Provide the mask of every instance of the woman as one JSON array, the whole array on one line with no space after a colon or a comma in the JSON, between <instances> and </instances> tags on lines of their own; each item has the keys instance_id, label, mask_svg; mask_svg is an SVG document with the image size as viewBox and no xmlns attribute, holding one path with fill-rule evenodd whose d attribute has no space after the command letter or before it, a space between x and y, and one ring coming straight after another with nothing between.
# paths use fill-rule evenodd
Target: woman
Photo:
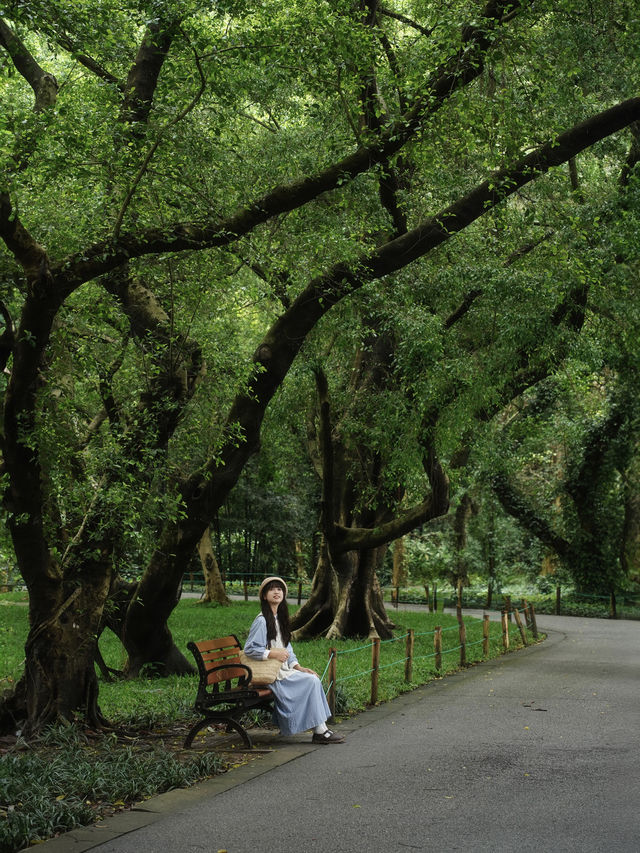
<instances>
[{"instance_id":1,"label":"woman","mask_svg":"<svg viewBox=\"0 0 640 853\"><path fill-rule=\"evenodd\" d=\"M344 737L329 730L325 722L331 714L319 677L314 671L300 665L290 643L289 613L286 601L287 584L280 577L267 577L260 586L259 595L262 611L253 621L244 650L247 656L258 660L275 659L281 661L282 665L275 682L269 685L275 697L274 716L283 735L291 735L313 728L312 743L330 744L344 742Z\"/></svg>"}]
</instances>

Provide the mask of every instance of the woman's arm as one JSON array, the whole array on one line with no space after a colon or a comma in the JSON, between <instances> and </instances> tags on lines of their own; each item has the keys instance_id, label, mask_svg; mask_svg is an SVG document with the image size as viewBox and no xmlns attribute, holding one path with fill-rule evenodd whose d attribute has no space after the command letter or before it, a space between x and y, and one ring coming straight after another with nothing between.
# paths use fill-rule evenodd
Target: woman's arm
<instances>
[{"instance_id":1,"label":"woman's arm","mask_svg":"<svg viewBox=\"0 0 640 853\"><path fill-rule=\"evenodd\" d=\"M267 646L267 640L266 621L263 615L259 614L254 620L251 626L247 640L244 647L245 654L249 657L265 660L269 658L277 659L284 663L289 659L289 654L292 649L269 649Z\"/></svg>"},{"instance_id":2,"label":"woman's arm","mask_svg":"<svg viewBox=\"0 0 640 853\"><path fill-rule=\"evenodd\" d=\"M247 656L259 659L267 659L269 656L269 650L267 646L266 621L263 615L259 614L254 620L252 624L244 647L244 651Z\"/></svg>"}]
</instances>

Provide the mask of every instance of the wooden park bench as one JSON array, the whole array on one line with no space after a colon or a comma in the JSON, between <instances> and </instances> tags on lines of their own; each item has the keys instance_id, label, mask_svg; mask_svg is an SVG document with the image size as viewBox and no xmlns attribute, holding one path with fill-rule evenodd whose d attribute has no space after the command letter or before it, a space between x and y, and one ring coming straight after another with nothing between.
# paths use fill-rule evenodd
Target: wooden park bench
<instances>
[{"instance_id":1,"label":"wooden park bench","mask_svg":"<svg viewBox=\"0 0 640 853\"><path fill-rule=\"evenodd\" d=\"M251 669L240 661L241 646L235 634L226 637L197 642L189 642L187 647L193 654L198 668L199 682L194 708L202 717L190 730L184 742L184 748L189 748L198 732L204 727L213 723L225 723L228 731L233 729L240 734L248 748L253 748L250 736L239 720L249 710L259 708L270 709L273 699L273 692L266 686L251 686Z\"/></svg>"}]
</instances>

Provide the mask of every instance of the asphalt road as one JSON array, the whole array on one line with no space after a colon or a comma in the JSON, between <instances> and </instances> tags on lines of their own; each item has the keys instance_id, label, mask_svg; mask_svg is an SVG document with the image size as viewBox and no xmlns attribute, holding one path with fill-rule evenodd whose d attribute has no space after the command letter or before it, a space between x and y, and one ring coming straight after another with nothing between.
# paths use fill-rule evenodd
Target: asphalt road
<instances>
[{"instance_id":1,"label":"asphalt road","mask_svg":"<svg viewBox=\"0 0 640 853\"><path fill-rule=\"evenodd\" d=\"M640 622L539 616L539 629L549 632L546 642L453 675L356 717L340 726L348 737L344 745L309 747L308 735L218 780L151 800L140 811L112 818L100 829L81 830L40 846L45 853L92 849L101 853L156 853L160 851L227 851L231 853L366 853L382 851L515 851L600 853L610 851L640 852L640 681L639 676Z\"/></svg>"}]
</instances>

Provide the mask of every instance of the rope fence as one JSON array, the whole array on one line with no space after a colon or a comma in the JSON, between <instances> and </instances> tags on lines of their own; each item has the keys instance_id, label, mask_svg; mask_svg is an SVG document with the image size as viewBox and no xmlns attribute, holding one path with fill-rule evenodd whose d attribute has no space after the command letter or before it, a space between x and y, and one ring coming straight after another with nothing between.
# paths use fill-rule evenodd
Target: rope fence
<instances>
[{"instance_id":1,"label":"rope fence","mask_svg":"<svg viewBox=\"0 0 640 853\"><path fill-rule=\"evenodd\" d=\"M538 637L534 606L527 603L524 618L518 609L513 608L511 612L503 611L499 623L493 623L496 627L492 636L490 615L485 613L481 624L482 636L478 639L467 640L467 628L478 631L477 620L466 623L461 619L458 625L443 628L437 625L433 631L416 632L410 628L406 633L388 640L374 638L368 643L357 647L339 650L333 646L329 651L329 658L321 679L323 683L327 680L325 691L332 716L336 715L337 689L339 685L357 679L364 683L368 677L370 684L368 704L375 705L378 701L380 672L403 666L405 683L413 681L414 665L418 663L433 660L436 675L441 673L443 656L458 652L460 668L469 665L467 651L482 645L481 657L475 657L474 660L483 660L489 656L491 639L501 643L504 652L509 650L513 638L517 635L524 646ZM370 649L370 659L366 668L340 676L338 659L345 656ZM404 641L405 656L381 663L381 650L388 645ZM515 627L510 631L511 615L515 620ZM446 643L448 637L453 643Z\"/></svg>"}]
</instances>

